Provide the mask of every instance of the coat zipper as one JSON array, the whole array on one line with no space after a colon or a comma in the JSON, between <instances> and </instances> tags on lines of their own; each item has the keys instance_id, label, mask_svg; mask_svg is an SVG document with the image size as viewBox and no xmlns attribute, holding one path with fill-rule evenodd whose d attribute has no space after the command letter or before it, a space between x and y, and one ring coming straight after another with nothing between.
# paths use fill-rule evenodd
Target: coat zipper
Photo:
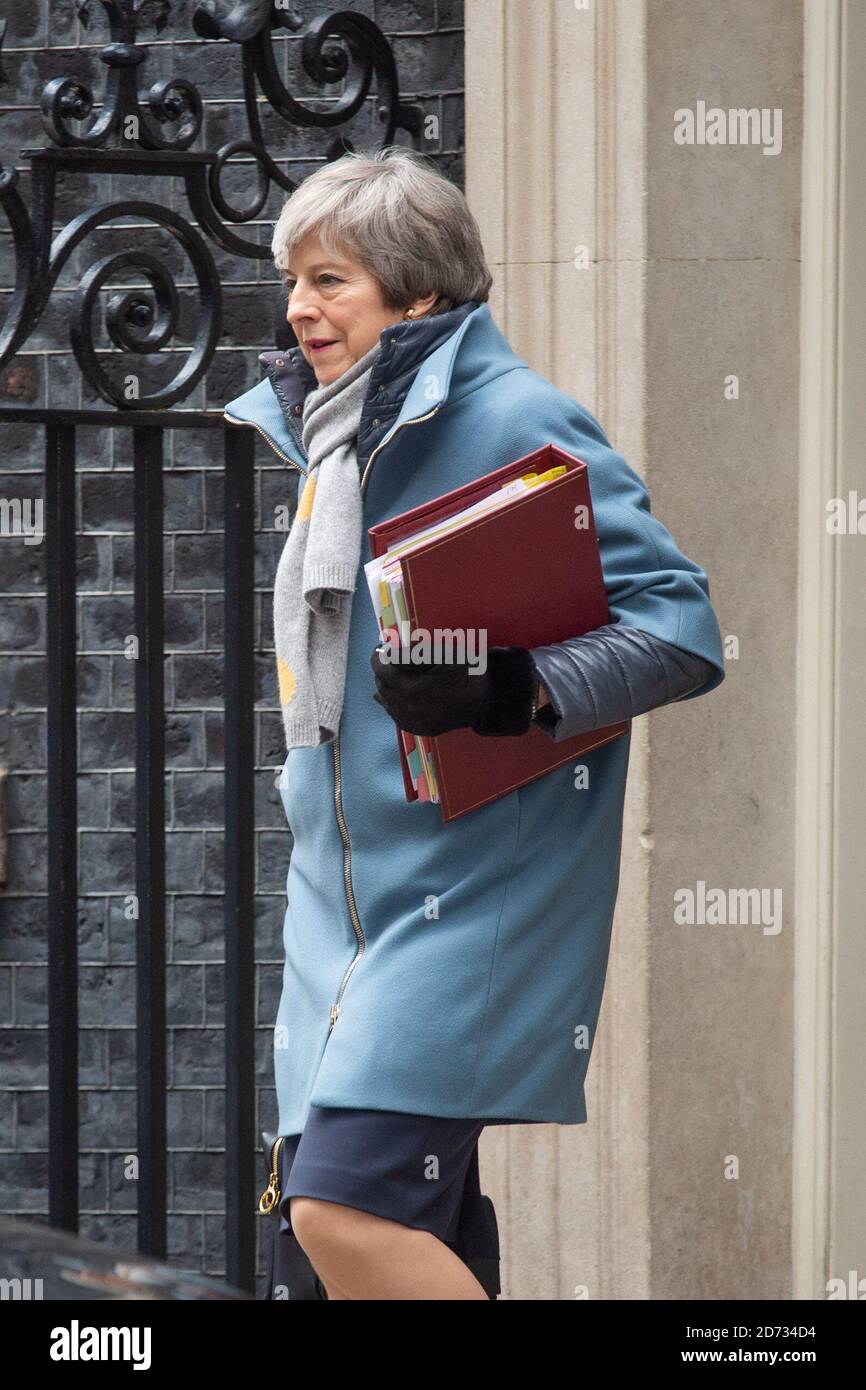
<instances>
[{"instance_id":1,"label":"coat zipper","mask_svg":"<svg viewBox=\"0 0 866 1390\"><path fill-rule=\"evenodd\" d=\"M228 414L225 410L222 417L230 423L254 428L268 443L273 450L287 463L306 477L307 471L293 459L282 451L268 434L259 426L251 421L241 420Z\"/></svg>"},{"instance_id":2,"label":"coat zipper","mask_svg":"<svg viewBox=\"0 0 866 1390\"><path fill-rule=\"evenodd\" d=\"M279 1156L285 1136L278 1136L271 1150L271 1169L268 1184L259 1199L258 1208L259 1213L267 1215L273 1211L279 1203L281 1194L279 1178ZM296 461L284 453L267 433L252 421L241 420L224 411L222 416L230 423L254 428L266 441L276 454L305 477L307 472Z\"/></svg>"},{"instance_id":3,"label":"coat zipper","mask_svg":"<svg viewBox=\"0 0 866 1390\"><path fill-rule=\"evenodd\" d=\"M337 821L343 841L344 871L344 883L348 908L357 940L357 951L341 981L335 1002L330 1006L328 1034L329 1038L339 1014L343 995L350 977L362 954L366 944L353 893L351 877L351 846L342 808L341 786L340 735L339 728L333 741L335 802ZM370 470L380 450L396 436L400 429L430 419L441 408L438 404L432 411L425 415L404 422L396 428L390 436L376 447L368 460L361 480L360 491L363 498Z\"/></svg>"},{"instance_id":4,"label":"coat zipper","mask_svg":"<svg viewBox=\"0 0 866 1390\"><path fill-rule=\"evenodd\" d=\"M339 729L332 743L334 767L335 810L343 845L344 886L347 904L357 941L356 952L340 983L336 999L329 1007L328 1039L339 1015L343 995L350 977L362 954L366 944L355 901L351 877L351 845L343 813L341 789L340 735ZM375 448L368 460L361 479L360 490L363 499L371 467L381 449L394 438L401 429L427 420L436 414L441 407L441 403L423 416L402 422L395 430ZM268 434L252 421L242 421L224 413L225 418L232 423L249 425L258 430L278 455L302 473L307 472L280 450ZM279 1191L274 1169L268 1187L260 1200L260 1208L270 1192Z\"/></svg>"},{"instance_id":5,"label":"coat zipper","mask_svg":"<svg viewBox=\"0 0 866 1390\"><path fill-rule=\"evenodd\" d=\"M280 1150L285 1136L278 1136L271 1150L271 1170L268 1185L259 1198L258 1209L259 1213L266 1215L273 1211L280 1201L279 1166L278 1168Z\"/></svg>"}]
</instances>

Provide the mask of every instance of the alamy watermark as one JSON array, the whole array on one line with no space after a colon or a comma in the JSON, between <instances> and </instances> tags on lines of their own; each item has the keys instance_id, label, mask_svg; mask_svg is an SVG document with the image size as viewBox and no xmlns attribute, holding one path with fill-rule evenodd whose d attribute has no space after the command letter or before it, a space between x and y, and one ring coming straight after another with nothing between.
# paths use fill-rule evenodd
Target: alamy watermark
<instances>
[{"instance_id":1,"label":"alamy watermark","mask_svg":"<svg viewBox=\"0 0 866 1390\"><path fill-rule=\"evenodd\" d=\"M782 929L782 890L778 888L708 888L704 880L698 880L695 888L678 888L674 893L674 920L675 924L706 925L762 925L764 935L777 935Z\"/></svg>"},{"instance_id":2,"label":"alamy watermark","mask_svg":"<svg viewBox=\"0 0 866 1390\"><path fill-rule=\"evenodd\" d=\"M413 628L409 619L402 619L396 626L399 630L399 639L391 629L389 635L378 648L382 664L467 664L470 669L469 674L485 674L487 667L487 634L485 629L465 628L461 629Z\"/></svg>"},{"instance_id":3,"label":"alamy watermark","mask_svg":"<svg viewBox=\"0 0 866 1390\"><path fill-rule=\"evenodd\" d=\"M44 538L43 510L44 504L42 498L0 498L0 537L22 537L26 546L40 544Z\"/></svg>"},{"instance_id":4,"label":"alamy watermark","mask_svg":"<svg viewBox=\"0 0 866 1390\"><path fill-rule=\"evenodd\" d=\"M674 113L674 142L680 145L761 145L763 155L778 155L782 148L782 108L729 108L709 107L703 99L697 101L694 112L691 108L678 108Z\"/></svg>"}]
</instances>

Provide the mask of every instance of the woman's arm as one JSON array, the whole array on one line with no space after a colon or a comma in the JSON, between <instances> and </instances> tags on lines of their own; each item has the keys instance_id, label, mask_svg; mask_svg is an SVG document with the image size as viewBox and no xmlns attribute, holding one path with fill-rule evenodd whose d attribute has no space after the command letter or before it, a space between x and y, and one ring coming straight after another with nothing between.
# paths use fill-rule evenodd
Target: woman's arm
<instances>
[{"instance_id":1,"label":"woman's arm","mask_svg":"<svg viewBox=\"0 0 866 1390\"><path fill-rule=\"evenodd\" d=\"M705 570L681 551L670 531L652 512L649 492L643 480L610 444L599 422L581 404L559 395L563 418L559 426L549 417L545 422L547 437L586 463L610 621L591 632L532 650L532 658L552 703L537 721L555 741L629 718L673 701L690 699L714 690L725 678L723 645Z\"/></svg>"},{"instance_id":2,"label":"woman's arm","mask_svg":"<svg viewBox=\"0 0 866 1390\"><path fill-rule=\"evenodd\" d=\"M680 551L670 531L652 514L648 490L640 477L609 444L599 423L581 405L561 393L540 396L531 372L522 383L515 368L510 418L500 421L499 462L524 458L537 449L539 439L551 442L586 463L610 622L592 631L537 648L491 647L484 685L464 667L385 667L375 651L371 659L377 682L376 697L404 730L432 735L465 725L490 735L522 733L528 729L536 680L540 677L548 703L538 710L535 721L555 742L644 713L657 706L709 692L725 679L722 641L704 570ZM521 399L521 383L529 387L526 399Z\"/></svg>"},{"instance_id":3,"label":"woman's arm","mask_svg":"<svg viewBox=\"0 0 866 1390\"><path fill-rule=\"evenodd\" d=\"M536 394L530 374L526 378L527 395L522 398L520 373L513 373L512 411L501 456L507 459L529 454L541 441L550 441L586 463L610 622L583 635L531 649L532 660L550 702L540 709L535 721L556 743L591 729L626 720L664 704L697 697L715 689L725 678L722 640L705 571L681 551L670 531L652 512L649 492L642 478L610 444L598 420L578 402L562 393L544 399Z\"/></svg>"}]
</instances>

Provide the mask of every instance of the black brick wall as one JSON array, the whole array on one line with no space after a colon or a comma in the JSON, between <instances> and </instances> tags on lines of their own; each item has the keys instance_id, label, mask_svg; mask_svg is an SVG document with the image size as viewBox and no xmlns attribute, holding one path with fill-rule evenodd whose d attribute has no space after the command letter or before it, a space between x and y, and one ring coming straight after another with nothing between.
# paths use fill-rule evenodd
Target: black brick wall
<instances>
[{"instance_id":1,"label":"black brick wall","mask_svg":"<svg viewBox=\"0 0 866 1390\"><path fill-rule=\"evenodd\" d=\"M203 429L166 435L165 518L169 1092L169 1255L210 1274L224 1273L223 919L224 845L222 673L223 496L220 433ZM134 923L124 913L134 887L134 668L122 651L133 629L131 443L123 430L78 430L79 751L81 1170L81 1234L134 1248L136 1191L123 1169L136 1144ZM0 897L0 1210L43 1221L47 1212L45 547L0 535L0 759L6 769L7 873ZM291 845L274 780L284 757L274 666L271 609L273 576L285 535L275 527L275 508L295 499L293 476L257 438L256 504L257 773L256 988L258 1127L276 1128L271 1049L281 978L285 879ZM7 21L0 92L0 163L18 167L29 204L28 166L19 150L47 143L39 112L40 91L51 78L67 71L84 78L100 101L105 71L99 57L109 26L96 0L84 29L72 0L0 0L0 17ZM106 251L133 243L161 255L175 276L182 303L181 355L191 340L198 306L190 266L170 235L129 220L91 234L66 267L44 316L16 357L0 374L0 404L70 406L104 404L81 378L67 336L70 297L83 271ZM431 117L420 145L463 187L463 0L355 0L392 42L403 96ZM226 301L222 334L210 372L180 406L215 409L260 379L257 352L274 345L284 305L271 263L233 257L212 244ZM238 48L197 40L190 24L195 0L172 0L170 24L159 34L148 24L139 33L151 56L139 71L140 90L158 78L177 74L194 80L206 104L201 149L246 135ZM65 177L56 208L55 231L79 212L109 198L144 197L188 215L182 185L170 179ZM0 498L42 498L42 428L0 424ZM316 167L334 133L289 128L264 104L260 111L268 150L297 180ZM300 99L322 96L297 62L297 37L279 38L288 88ZM8 227L0 228L0 313L5 314L14 275ZM265 245L285 194L275 189L259 221L238 230ZM378 139L370 102L345 132L358 148ZM137 357L134 367L146 385L166 379L165 367ZM306 18L343 5L296 0L294 8ZM241 200L253 170L232 173L225 187ZM98 345L109 346L98 318L93 325Z\"/></svg>"}]
</instances>

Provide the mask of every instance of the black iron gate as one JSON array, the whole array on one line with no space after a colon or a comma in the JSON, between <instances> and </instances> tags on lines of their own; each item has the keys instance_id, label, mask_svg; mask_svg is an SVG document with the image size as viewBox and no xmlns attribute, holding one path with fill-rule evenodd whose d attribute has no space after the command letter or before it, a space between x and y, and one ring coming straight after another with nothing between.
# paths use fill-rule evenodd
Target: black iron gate
<instances>
[{"instance_id":1,"label":"black iron gate","mask_svg":"<svg viewBox=\"0 0 866 1390\"><path fill-rule=\"evenodd\" d=\"M51 302L64 271L68 288L75 255L94 231L127 217L163 230L192 265L196 299L193 342L183 355L173 343L181 330L182 300L169 265L143 247L127 246L95 259L77 277L71 297L69 338L84 387L102 404L80 409L0 406L0 423L44 429L47 672L49 1222L76 1231L79 1223L78 783L76 441L85 426L130 432L134 487L136 1096L139 1250L155 1256L167 1255L166 851L163 522L163 451L168 432L206 429L223 455L225 489L224 604L225 825L225 1149L226 1149L226 1278L251 1291L255 1280L254 1207L249 1195L256 1189L255 1060L254 1060L254 432L226 426L220 409L178 409L211 367L222 329L222 284L212 248L242 259L270 261L270 248L236 230L255 221L275 189L290 192L296 184L266 150L261 113L266 109L294 132L335 133L317 159L332 159L355 147L348 133L357 117L370 116L368 147L392 143L401 129L417 145L421 134L421 108L400 103L394 54L383 33L367 15L327 7L309 22L280 0L203 0L193 8L193 32L204 41L229 45L240 67L247 135L211 152L194 147L202 142L202 98L195 84L179 77L142 86L149 50L139 41L139 25L153 23L158 34L168 24L171 0L99 0L110 23L110 39L99 54L106 71L101 102L79 76L54 76L41 91L42 118L51 143L22 152L29 164L29 198L14 167L0 167L0 197L14 244L15 284L0 342L0 365L8 364L25 345ZM116 198L78 212L56 232L58 183L111 174L135 178L133 198ZM277 41L295 38L295 53L307 79L323 91L319 101L299 101L290 94ZM255 190L238 206L224 186L238 159L255 178ZM151 180L168 178L185 200L184 212L141 195ZM98 0L75 0L82 23L91 21ZM104 340L94 336L93 315L102 310ZM144 282L125 289L110 283L118 277ZM133 373L126 370L131 355L142 360ZM282 348L294 341L286 325Z\"/></svg>"}]
</instances>

